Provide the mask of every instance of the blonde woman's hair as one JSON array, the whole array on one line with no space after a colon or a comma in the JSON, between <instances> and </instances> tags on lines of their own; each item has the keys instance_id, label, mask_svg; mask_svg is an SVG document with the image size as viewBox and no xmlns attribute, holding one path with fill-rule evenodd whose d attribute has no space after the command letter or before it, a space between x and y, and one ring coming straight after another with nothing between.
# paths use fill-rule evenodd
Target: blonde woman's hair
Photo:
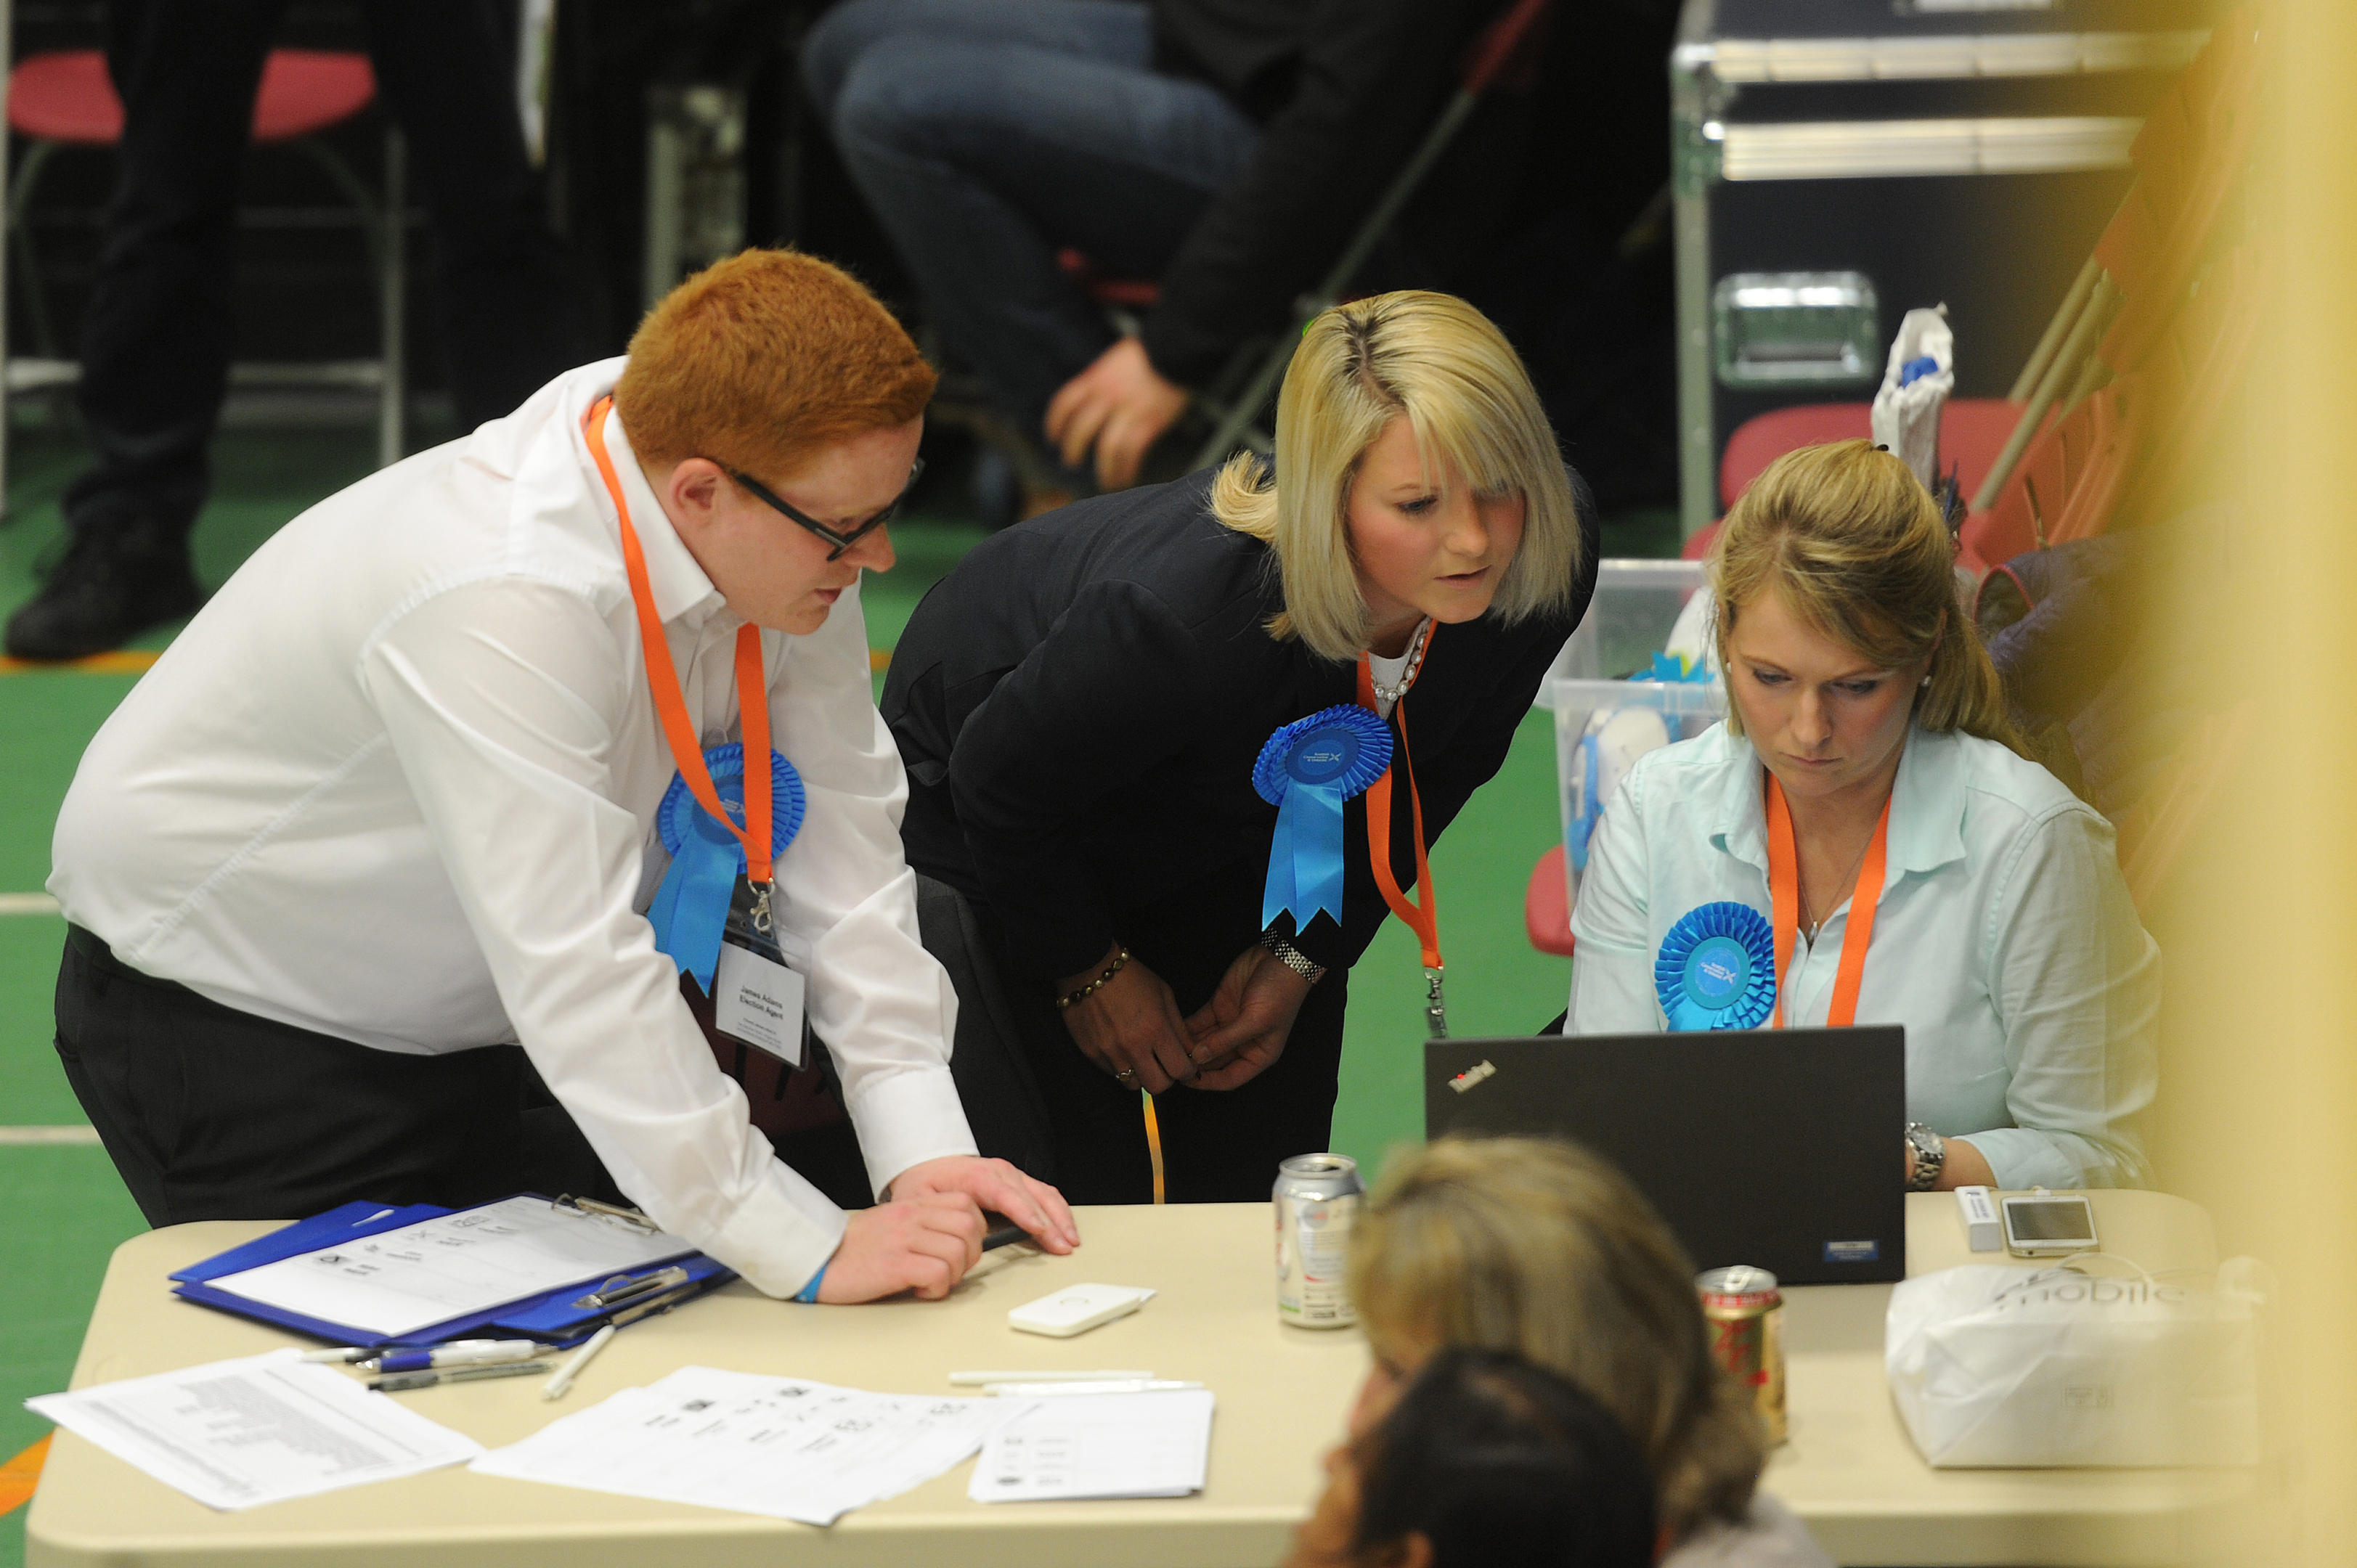
<instances>
[{"instance_id":1,"label":"blonde woman's hair","mask_svg":"<svg viewBox=\"0 0 2357 1568\"><path fill-rule=\"evenodd\" d=\"M1503 1139L1445 1139L1393 1159L1368 1200L1352 1239L1350 1283L1370 1337L1437 1348L1458 1347L1512 1350L1569 1379L1621 1421L1645 1455L1659 1489L1659 1517L1680 1538L1706 1519L1741 1520L1764 1462L1764 1438L1749 1395L1711 1357L1690 1262L1649 1203L1607 1161L1567 1143Z\"/></svg>"},{"instance_id":2,"label":"blonde woman's hair","mask_svg":"<svg viewBox=\"0 0 2357 1568\"><path fill-rule=\"evenodd\" d=\"M1929 658L1929 685L1916 693L1912 722L1933 732L1961 731L2022 749L2007 709L1999 677L1958 594L1953 546L1937 503L1903 460L1860 439L1800 448L1777 459L1750 485L1730 510L1708 557L1721 665L1734 680L1730 639L1740 609L1773 585L1801 620L1887 671ZM1742 735L1739 708L1730 702L1726 721L1730 734Z\"/></svg>"},{"instance_id":3,"label":"blonde woman's hair","mask_svg":"<svg viewBox=\"0 0 2357 1568\"><path fill-rule=\"evenodd\" d=\"M1221 522L1271 545L1281 578L1285 608L1266 624L1278 641L1297 638L1323 658L1354 660L1369 641L1369 613L1359 586L1347 524L1350 489L1362 456L1395 416L1411 421L1428 475L1445 459L1485 498L1519 493L1526 501L1523 536L1489 612L1509 624L1570 603L1582 570L1581 506L1534 389L1518 355L1489 318L1459 298L1433 292L1403 290L1335 306L1312 320L1294 354L1278 396L1275 466L1245 453L1232 459L1215 478L1210 505Z\"/></svg>"}]
</instances>

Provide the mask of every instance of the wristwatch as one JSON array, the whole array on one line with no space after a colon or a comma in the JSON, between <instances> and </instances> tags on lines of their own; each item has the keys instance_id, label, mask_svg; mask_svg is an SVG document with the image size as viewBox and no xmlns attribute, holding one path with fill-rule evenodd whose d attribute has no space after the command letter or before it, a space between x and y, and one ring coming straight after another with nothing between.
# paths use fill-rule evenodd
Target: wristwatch
<instances>
[{"instance_id":1,"label":"wristwatch","mask_svg":"<svg viewBox=\"0 0 2357 1568\"><path fill-rule=\"evenodd\" d=\"M1915 1121L1906 1125L1905 1136L1914 1154L1913 1177L1910 1184L1910 1190L1928 1191L1935 1189L1943 1167L1945 1156L1944 1140L1926 1124Z\"/></svg>"},{"instance_id":2,"label":"wristwatch","mask_svg":"<svg viewBox=\"0 0 2357 1568\"><path fill-rule=\"evenodd\" d=\"M1276 932L1271 931L1264 934L1260 944L1282 963L1314 986L1321 978L1326 970L1309 959Z\"/></svg>"}]
</instances>

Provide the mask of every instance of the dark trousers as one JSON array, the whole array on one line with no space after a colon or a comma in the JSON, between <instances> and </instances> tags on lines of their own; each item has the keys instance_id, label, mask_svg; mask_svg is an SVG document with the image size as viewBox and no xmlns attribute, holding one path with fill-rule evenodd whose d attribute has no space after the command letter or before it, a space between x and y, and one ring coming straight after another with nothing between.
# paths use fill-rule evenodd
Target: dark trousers
<instances>
[{"instance_id":1,"label":"dark trousers","mask_svg":"<svg viewBox=\"0 0 2357 1568\"><path fill-rule=\"evenodd\" d=\"M302 1218L351 1200L463 1207L528 1190L619 1198L609 1177L567 1114L546 1093L520 1047L504 1045L430 1057L386 1052L242 1013L123 965L91 932L70 927L56 990L57 1047L69 1081L147 1221L157 1226L203 1219Z\"/></svg>"},{"instance_id":2,"label":"dark trousers","mask_svg":"<svg viewBox=\"0 0 2357 1568\"><path fill-rule=\"evenodd\" d=\"M1261 135L1246 113L1208 83L1154 71L1151 8L1138 0L850 0L827 11L807 34L801 54L804 87L856 184L921 290L929 315L952 349L980 374L1017 428L1037 440L1049 399L1114 340L1103 315L1058 263L1059 248L1071 245L1114 276L1158 276L1221 190L1245 172Z\"/></svg>"},{"instance_id":3,"label":"dark trousers","mask_svg":"<svg viewBox=\"0 0 2357 1568\"><path fill-rule=\"evenodd\" d=\"M155 1226L209 1219L301 1218L353 1199L459 1207L527 1190L624 1199L587 1143L516 1046L491 1047L431 1057L386 1052L243 1013L124 966L92 932L70 927L56 990L57 1047L69 1081L144 1214ZM920 877L917 904L923 942L945 965L962 1000L951 1068L980 1152L1006 1159L1043 1180L1056 1179L1049 1119L1023 1052L1011 1043L1010 1010L971 909L954 889ZM865 1208L874 1196L855 1132L845 1122L774 1138L778 1155L842 1208Z\"/></svg>"},{"instance_id":4,"label":"dark trousers","mask_svg":"<svg viewBox=\"0 0 2357 1568\"><path fill-rule=\"evenodd\" d=\"M172 534L190 527L208 489L206 450L225 391L231 339L235 194L264 57L287 0L110 0L105 52L126 112L118 183L83 332L81 403L96 464L69 489L63 510L73 526L140 523ZM404 133L434 232L434 277L454 403L463 428L505 413L578 357L558 249L541 219L539 188L522 141L507 49L486 0L371 0L361 5L382 100Z\"/></svg>"},{"instance_id":5,"label":"dark trousers","mask_svg":"<svg viewBox=\"0 0 2357 1568\"><path fill-rule=\"evenodd\" d=\"M1164 1158L1166 1198L1172 1202L1256 1201L1268 1197L1282 1159L1329 1148L1344 1026L1349 972L1337 969L1310 991L1277 1062L1241 1088L1219 1092L1176 1086L1155 1100ZM1144 1203L1153 1197L1142 1091L1123 1088L1082 1054L1056 1007L1049 986L1008 983L1011 1015L1052 1125L1057 1186L1074 1203ZM1170 985L1181 1014L1191 1014L1208 1000L1231 961L1256 939L1257 886L1249 909L1213 894L1177 900L1161 911L1132 912L1124 923L1124 940L1135 956ZM976 907L977 918L1006 963L1004 929L985 908Z\"/></svg>"}]
</instances>

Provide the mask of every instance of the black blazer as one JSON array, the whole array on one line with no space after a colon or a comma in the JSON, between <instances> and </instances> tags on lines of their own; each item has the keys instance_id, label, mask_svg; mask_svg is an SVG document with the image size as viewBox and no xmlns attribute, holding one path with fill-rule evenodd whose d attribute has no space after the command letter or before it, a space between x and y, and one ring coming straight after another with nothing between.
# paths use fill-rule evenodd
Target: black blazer
<instances>
[{"instance_id":1,"label":"black blazer","mask_svg":"<svg viewBox=\"0 0 2357 1568\"><path fill-rule=\"evenodd\" d=\"M1250 775L1262 747L1278 726L1356 697L1356 668L1270 637L1264 624L1283 604L1271 550L1210 515L1210 474L1083 501L1003 532L977 547L922 600L894 651L881 706L911 777L903 837L911 865L985 903L1004 924L1015 963L1038 981L1087 971L1151 907L1244 908L1254 933L1276 811L1254 791ZM1580 490L1583 570L1567 608L1506 628L1491 618L1437 628L1416 683L1404 703L1427 835L1436 842L1475 789L1496 773L1548 667L1589 603L1600 541L1592 510ZM1369 868L1364 795L1345 808L1345 918L1320 916L1295 940L1318 963L1346 968L1365 950L1388 911ZM1415 858L1408 789L1394 789L1393 865L1403 889L1413 889Z\"/></svg>"}]
</instances>

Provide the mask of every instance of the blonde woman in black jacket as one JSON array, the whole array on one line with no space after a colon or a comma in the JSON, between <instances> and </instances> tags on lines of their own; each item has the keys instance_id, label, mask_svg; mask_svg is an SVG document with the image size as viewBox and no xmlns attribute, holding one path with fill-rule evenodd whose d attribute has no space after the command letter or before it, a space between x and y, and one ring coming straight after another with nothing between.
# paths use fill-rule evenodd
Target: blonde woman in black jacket
<instances>
[{"instance_id":1,"label":"blonde woman in black jacket","mask_svg":"<svg viewBox=\"0 0 2357 1568\"><path fill-rule=\"evenodd\" d=\"M1598 551L1593 510L1565 466L1520 360L1486 317L1450 295L1402 292L1337 306L1307 331L1280 393L1275 464L1242 456L1217 472L1082 503L1007 531L975 550L924 599L897 648L882 705L910 775L903 839L911 865L964 893L1004 967L1011 1005L1054 1129L1056 1178L1074 1202L1144 1201L1156 1193L1153 1124L1171 1201L1265 1197L1280 1159L1327 1146L1350 971L1392 908L1412 918L1423 853L1499 767L1550 662L1588 604ZM1329 817L1296 819L1269 757L1338 733L1361 775L1391 767Z\"/></svg>"}]
</instances>

